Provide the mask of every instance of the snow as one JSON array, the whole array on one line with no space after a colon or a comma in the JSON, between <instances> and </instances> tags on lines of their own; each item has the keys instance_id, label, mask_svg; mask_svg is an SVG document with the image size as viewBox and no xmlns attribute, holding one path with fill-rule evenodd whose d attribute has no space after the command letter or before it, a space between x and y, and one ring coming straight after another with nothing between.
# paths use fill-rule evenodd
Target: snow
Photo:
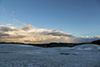
<instances>
[{"instance_id":1,"label":"snow","mask_svg":"<svg viewBox=\"0 0 100 67\"><path fill-rule=\"evenodd\" d=\"M25 45L18 45L21 47L33 47L35 46Z\"/></svg>"},{"instance_id":2,"label":"snow","mask_svg":"<svg viewBox=\"0 0 100 67\"><path fill-rule=\"evenodd\" d=\"M45 48L39 47L26 45L16 44L0 44L0 67L100 67L100 47L99 45L91 44L85 44L73 47L61 47Z\"/></svg>"},{"instance_id":3,"label":"snow","mask_svg":"<svg viewBox=\"0 0 100 67\"><path fill-rule=\"evenodd\" d=\"M25 45L15 44L1 44L3 45L7 45L19 47L35 47L30 45Z\"/></svg>"},{"instance_id":4,"label":"snow","mask_svg":"<svg viewBox=\"0 0 100 67\"><path fill-rule=\"evenodd\" d=\"M81 50L99 50L100 48L100 46L95 44L82 44L84 45L75 46L74 49Z\"/></svg>"}]
</instances>

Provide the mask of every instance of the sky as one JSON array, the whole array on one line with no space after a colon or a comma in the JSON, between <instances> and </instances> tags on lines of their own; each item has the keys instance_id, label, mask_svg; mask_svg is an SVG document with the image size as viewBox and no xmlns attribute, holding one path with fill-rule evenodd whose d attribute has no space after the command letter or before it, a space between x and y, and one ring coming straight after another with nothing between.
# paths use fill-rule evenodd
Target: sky
<instances>
[{"instance_id":1,"label":"sky","mask_svg":"<svg viewBox=\"0 0 100 67\"><path fill-rule=\"evenodd\" d=\"M96 36L100 36L100 5L100 1L98 0L0 0L0 25L6 25L8 24L10 26L21 27L25 25L31 25L35 27L44 29L53 30L59 30L66 33L70 33L71 35L79 37L82 36L88 36L92 37Z\"/></svg>"}]
</instances>

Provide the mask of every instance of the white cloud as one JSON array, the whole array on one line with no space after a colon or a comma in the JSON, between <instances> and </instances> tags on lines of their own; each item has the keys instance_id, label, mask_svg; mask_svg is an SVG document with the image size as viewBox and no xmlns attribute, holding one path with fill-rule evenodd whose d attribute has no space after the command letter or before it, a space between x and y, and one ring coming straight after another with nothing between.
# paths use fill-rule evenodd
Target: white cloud
<instances>
[{"instance_id":1,"label":"white cloud","mask_svg":"<svg viewBox=\"0 0 100 67\"><path fill-rule=\"evenodd\" d=\"M94 40L100 39L100 36L96 36L93 38L89 38L88 36L84 37L77 37L68 33L66 33L56 30L51 30L39 28L37 28L31 25L23 24L26 26L22 27L16 27L8 26L0 25L0 37L2 37L0 40L1 41L17 42L24 42L28 43L26 42L31 43L45 43L56 42L73 43L86 42L90 42Z\"/></svg>"}]
</instances>

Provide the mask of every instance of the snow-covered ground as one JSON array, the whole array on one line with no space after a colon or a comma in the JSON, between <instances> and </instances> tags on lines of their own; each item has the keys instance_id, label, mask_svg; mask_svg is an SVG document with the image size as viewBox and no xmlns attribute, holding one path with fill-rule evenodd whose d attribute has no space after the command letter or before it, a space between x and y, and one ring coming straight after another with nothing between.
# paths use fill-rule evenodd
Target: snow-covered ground
<instances>
[{"instance_id":1,"label":"snow-covered ground","mask_svg":"<svg viewBox=\"0 0 100 67\"><path fill-rule=\"evenodd\" d=\"M85 44L73 47L59 47L49 48L45 48L33 46L26 45L16 44L0 44L0 67L100 67L100 47L99 45L89 44Z\"/></svg>"}]
</instances>

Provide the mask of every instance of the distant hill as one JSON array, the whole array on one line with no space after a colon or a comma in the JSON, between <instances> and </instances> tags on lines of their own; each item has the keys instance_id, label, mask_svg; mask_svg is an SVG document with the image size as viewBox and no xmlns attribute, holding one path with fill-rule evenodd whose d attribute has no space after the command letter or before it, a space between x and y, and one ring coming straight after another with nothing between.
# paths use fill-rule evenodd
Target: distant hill
<instances>
[{"instance_id":1,"label":"distant hill","mask_svg":"<svg viewBox=\"0 0 100 67\"><path fill-rule=\"evenodd\" d=\"M100 45L100 40L98 40L90 42L93 44L97 44Z\"/></svg>"}]
</instances>

